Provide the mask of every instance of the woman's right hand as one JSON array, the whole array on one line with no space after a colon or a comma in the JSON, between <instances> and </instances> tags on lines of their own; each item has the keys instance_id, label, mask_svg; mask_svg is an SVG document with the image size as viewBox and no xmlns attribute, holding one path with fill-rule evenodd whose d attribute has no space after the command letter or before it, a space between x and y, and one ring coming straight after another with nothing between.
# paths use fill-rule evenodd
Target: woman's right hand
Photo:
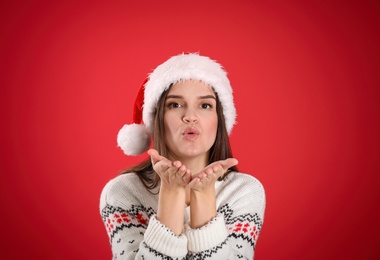
<instances>
[{"instance_id":1,"label":"woman's right hand","mask_svg":"<svg viewBox=\"0 0 380 260\"><path fill-rule=\"evenodd\" d=\"M149 149L148 154L150 155L153 167L156 173L160 176L161 180L161 185L173 187L185 187L191 180L191 173L189 169L179 161L175 161L173 162L164 157L159 154L157 150L153 149Z\"/></svg>"},{"instance_id":2,"label":"woman's right hand","mask_svg":"<svg viewBox=\"0 0 380 260\"><path fill-rule=\"evenodd\" d=\"M185 165L183 165L178 161L173 162L162 156L155 149L151 149L147 152L150 156L154 171L159 175L161 180L157 211L157 220L174 232L178 236L182 233L184 220L184 209L186 202L186 192L185 187L189 182L191 178L190 170L187 169Z\"/></svg>"}]
</instances>

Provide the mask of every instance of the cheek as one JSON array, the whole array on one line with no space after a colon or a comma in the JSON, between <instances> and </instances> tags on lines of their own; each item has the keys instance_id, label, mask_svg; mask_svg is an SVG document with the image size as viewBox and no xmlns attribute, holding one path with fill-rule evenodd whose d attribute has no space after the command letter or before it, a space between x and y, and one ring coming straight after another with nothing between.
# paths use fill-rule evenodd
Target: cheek
<instances>
[{"instance_id":1,"label":"cheek","mask_svg":"<svg viewBox=\"0 0 380 260\"><path fill-rule=\"evenodd\" d=\"M166 116L164 116L164 128L166 135L170 132L170 118L169 118Z\"/></svg>"},{"instance_id":2,"label":"cheek","mask_svg":"<svg viewBox=\"0 0 380 260\"><path fill-rule=\"evenodd\" d=\"M175 128L175 120L171 114L169 113L170 114L165 114L164 117L164 124L165 134L166 136L171 135L172 131L173 132Z\"/></svg>"},{"instance_id":3,"label":"cheek","mask_svg":"<svg viewBox=\"0 0 380 260\"><path fill-rule=\"evenodd\" d=\"M216 136L217 129L218 125L218 121L217 116L215 116L213 117L208 120L207 121L207 125L208 131L212 136Z\"/></svg>"}]
</instances>

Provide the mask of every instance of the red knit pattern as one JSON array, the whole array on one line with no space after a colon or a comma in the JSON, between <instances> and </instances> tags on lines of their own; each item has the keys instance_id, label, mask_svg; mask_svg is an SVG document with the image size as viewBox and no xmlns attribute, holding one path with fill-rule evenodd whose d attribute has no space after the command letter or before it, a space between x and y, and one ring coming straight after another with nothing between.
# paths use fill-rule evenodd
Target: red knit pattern
<instances>
[{"instance_id":1,"label":"red knit pattern","mask_svg":"<svg viewBox=\"0 0 380 260\"><path fill-rule=\"evenodd\" d=\"M132 221L136 223L136 224L147 225L149 219L146 217L141 213L140 213L136 215L130 215L126 213L120 213L122 214L114 213L116 214L112 214L106 219L105 223L105 227L110 234L117 226L121 226L121 225L130 223Z\"/></svg>"},{"instance_id":2,"label":"red knit pattern","mask_svg":"<svg viewBox=\"0 0 380 260\"><path fill-rule=\"evenodd\" d=\"M259 232L257 225L253 224L255 223L245 222L238 222L228 228L231 231L235 233L240 233L251 237L255 242L258 238Z\"/></svg>"}]
</instances>

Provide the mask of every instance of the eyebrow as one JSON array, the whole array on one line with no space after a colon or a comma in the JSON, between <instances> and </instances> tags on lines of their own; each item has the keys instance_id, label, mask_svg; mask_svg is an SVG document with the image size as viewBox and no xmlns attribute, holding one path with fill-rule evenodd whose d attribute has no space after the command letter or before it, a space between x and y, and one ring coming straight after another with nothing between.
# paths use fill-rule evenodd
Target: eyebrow
<instances>
[{"instance_id":1,"label":"eyebrow","mask_svg":"<svg viewBox=\"0 0 380 260\"><path fill-rule=\"evenodd\" d=\"M212 95L207 95L203 96L200 96L197 98L202 99L215 99L216 101L216 97ZM165 98L168 99L172 98L175 99L183 99L183 96L177 95L169 95Z\"/></svg>"}]
</instances>

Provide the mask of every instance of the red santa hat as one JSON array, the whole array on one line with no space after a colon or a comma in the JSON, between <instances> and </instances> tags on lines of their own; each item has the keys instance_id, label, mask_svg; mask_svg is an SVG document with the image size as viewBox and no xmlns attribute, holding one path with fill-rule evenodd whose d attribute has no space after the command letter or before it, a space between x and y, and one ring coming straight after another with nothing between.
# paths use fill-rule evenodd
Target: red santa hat
<instances>
[{"instance_id":1,"label":"red santa hat","mask_svg":"<svg viewBox=\"0 0 380 260\"><path fill-rule=\"evenodd\" d=\"M170 58L155 69L148 77L141 86L138 93L134 104L133 123L124 125L120 130L117 137L117 144L123 150L126 155L138 155L148 150L150 146L151 136L153 129L154 114L157 103L163 92L168 89L170 85L182 80L199 80L210 85L217 94L223 108L223 113L228 134L230 134L235 123L236 115L236 111L233 98L233 92L226 72L220 64L206 56L202 56L196 53L182 54Z\"/></svg>"}]
</instances>

